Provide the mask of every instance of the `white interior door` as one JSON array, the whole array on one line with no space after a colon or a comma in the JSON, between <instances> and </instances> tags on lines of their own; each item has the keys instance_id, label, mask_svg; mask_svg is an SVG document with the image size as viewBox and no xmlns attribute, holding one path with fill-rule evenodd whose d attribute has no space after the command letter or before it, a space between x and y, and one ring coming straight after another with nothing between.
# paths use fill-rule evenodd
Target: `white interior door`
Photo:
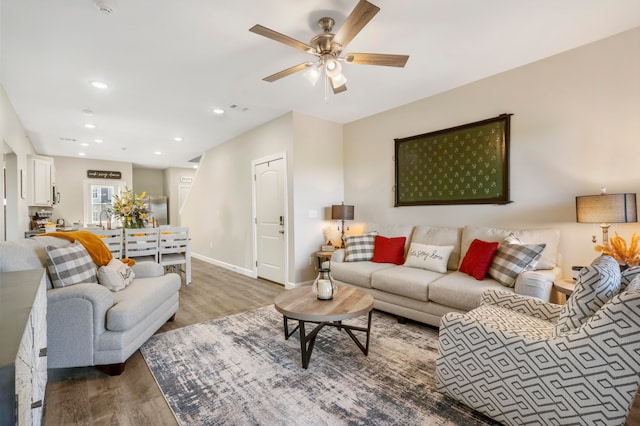
<instances>
[{"instance_id":1,"label":"white interior door","mask_svg":"<svg viewBox=\"0 0 640 426\"><path fill-rule=\"evenodd\" d=\"M262 278L279 283L285 284L286 274L285 264L286 260L285 176L285 161L283 157L259 163L254 166L255 186L256 235L257 275Z\"/></svg>"}]
</instances>

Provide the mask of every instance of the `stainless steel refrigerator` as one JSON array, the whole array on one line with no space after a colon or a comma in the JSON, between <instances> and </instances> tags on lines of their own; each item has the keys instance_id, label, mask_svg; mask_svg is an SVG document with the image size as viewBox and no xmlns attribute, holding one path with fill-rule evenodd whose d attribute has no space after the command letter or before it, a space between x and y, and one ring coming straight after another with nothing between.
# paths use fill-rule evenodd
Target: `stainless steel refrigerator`
<instances>
[{"instance_id":1,"label":"stainless steel refrigerator","mask_svg":"<svg viewBox=\"0 0 640 426\"><path fill-rule=\"evenodd\" d=\"M158 225L169 225L168 210L168 202L166 196L154 195L149 195L143 200L148 206L151 211L152 217L157 221Z\"/></svg>"}]
</instances>

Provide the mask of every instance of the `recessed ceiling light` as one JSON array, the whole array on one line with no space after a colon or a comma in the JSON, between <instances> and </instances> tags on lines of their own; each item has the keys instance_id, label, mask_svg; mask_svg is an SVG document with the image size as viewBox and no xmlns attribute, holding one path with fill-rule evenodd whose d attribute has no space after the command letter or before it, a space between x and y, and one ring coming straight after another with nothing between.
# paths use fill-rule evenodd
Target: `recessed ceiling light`
<instances>
[{"instance_id":1,"label":"recessed ceiling light","mask_svg":"<svg viewBox=\"0 0 640 426\"><path fill-rule=\"evenodd\" d=\"M193 168L197 169L199 167L197 166L199 165L195 164L194 163Z\"/></svg>"},{"instance_id":2,"label":"recessed ceiling light","mask_svg":"<svg viewBox=\"0 0 640 426\"><path fill-rule=\"evenodd\" d=\"M174 137L173 140L177 142L182 142L183 140L183 138L181 137Z\"/></svg>"},{"instance_id":3,"label":"recessed ceiling light","mask_svg":"<svg viewBox=\"0 0 640 426\"><path fill-rule=\"evenodd\" d=\"M86 156L86 153L83 152L79 152L78 155L81 156Z\"/></svg>"},{"instance_id":4,"label":"recessed ceiling light","mask_svg":"<svg viewBox=\"0 0 640 426\"><path fill-rule=\"evenodd\" d=\"M225 113L225 110L220 108L215 108L214 110L213 108L213 113L217 115L221 115Z\"/></svg>"},{"instance_id":5,"label":"recessed ceiling light","mask_svg":"<svg viewBox=\"0 0 640 426\"><path fill-rule=\"evenodd\" d=\"M85 122L84 127L90 129L95 129L96 127L96 125L91 123L86 123Z\"/></svg>"},{"instance_id":6,"label":"recessed ceiling light","mask_svg":"<svg viewBox=\"0 0 640 426\"><path fill-rule=\"evenodd\" d=\"M103 143L103 140L101 139L94 139L94 142L97 143Z\"/></svg>"},{"instance_id":7,"label":"recessed ceiling light","mask_svg":"<svg viewBox=\"0 0 640 426\"><path fill-rule=\"evenodd\" d=\"M100 81L95 80L90 82L90 84L94 87L98 89L105 90L109 88L110 86L110 85L104 82Z\"/></svg>"},{"instance_id":8,"label":"recessed ceiling light","mask_svg":"<svg viewBox=\"0 0 640 426\"><path fill-rule=\"evenodd\" d=\"M163 153L160 151L155 151L154 154L156 155L160 155Z\"/></svg>"},{"instance_id":9,"label":"recessed ceiling light","mask_svg":"<svg viewBox=\"0 0 640 426\"><path fill-rule=\"evenodd\" d=\"M84 147L86 147L90 145L87 143L81 143L80 145Z\"/></svg>"}]
</instances>

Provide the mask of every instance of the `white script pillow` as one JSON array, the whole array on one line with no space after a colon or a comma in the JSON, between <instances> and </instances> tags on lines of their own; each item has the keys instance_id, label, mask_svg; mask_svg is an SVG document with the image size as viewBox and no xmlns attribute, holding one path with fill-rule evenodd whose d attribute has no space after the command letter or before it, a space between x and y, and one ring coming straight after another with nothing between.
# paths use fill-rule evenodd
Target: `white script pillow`
<instances>
[{"instance_id":1,"label":"white script pillow","mask_svg":"<svg viewBox=\"0 0 640 426\"><path fill-rule=\"evenodd\" d=\"M415 243L411 243L404 266L412 267L430 270L435 272L444 273L447 271L447 262L455 246L438 246Z\"/></svg>"}]
</instances>

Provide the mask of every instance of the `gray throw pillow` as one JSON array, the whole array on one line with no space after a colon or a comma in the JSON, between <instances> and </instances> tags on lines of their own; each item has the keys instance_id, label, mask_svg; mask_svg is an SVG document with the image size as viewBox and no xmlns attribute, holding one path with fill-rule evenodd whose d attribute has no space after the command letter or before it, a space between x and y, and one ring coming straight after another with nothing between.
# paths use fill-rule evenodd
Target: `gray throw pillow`
<instances>
[{"instance_id":1,"label":"gray throw pillow","mask_svg":"<svg viewBox=\"0 0 640 426\"><path fill-rule=\"evenodd\" d=\"M81 283L98 283L96 272L96 266L85 247L77 241L72 244L64 247L47 246L45 250L47 255L47 264L53 287L60 288Z\"/></svg>"},{"instance_id":2,"label":"gray throw pillow","mask_svg":"<svg viewBox=\"0 0 640 426\"><path fill-rule=\"evenodd\" d=\"M374 254L375 240L376 232L371 232L358 236L345 236L346 255L345 262L366 261L372 260Z\"/></svg>"},{"instance_id":3,"label":"gray throw pillow","mask_svg":"<svg viewBox=\"0 0 640 426\"><path fill-rule=\"evenodd\" d=\"M545 244L511 244L504 241L498 248L493 258L488 270L488 275L506 287L514 287L518 275L524 271L533 269L540 258L546 246Z\"/></svg>"}]
</instances>

